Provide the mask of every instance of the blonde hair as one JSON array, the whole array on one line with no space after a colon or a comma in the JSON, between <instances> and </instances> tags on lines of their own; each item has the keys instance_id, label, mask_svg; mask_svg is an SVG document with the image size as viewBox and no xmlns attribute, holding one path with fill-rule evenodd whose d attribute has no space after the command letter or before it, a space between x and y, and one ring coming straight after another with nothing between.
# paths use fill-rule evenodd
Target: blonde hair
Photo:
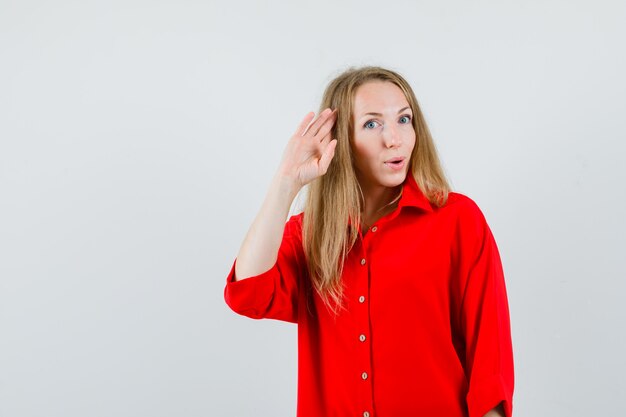
<instances>
[{"instance_id":1,"label":"blonde hair","mask_svg":"<svg viewBox=\"0 0 626 417\"><path fill-rule=\"evenodd\" d=\"M355 93L360 86L371 81L391 82L402 90L413 113L412 123L416 134L416 141L410 160L409 175L413 175L420 189L432 204L439 207L445 204L450 188L442 169L434 143L413 91L407 81L396 72L379 67L349 68L330 82L323 95L320 111L326 108L337 109L337 119L331 132L332 138L338 139L335 154L326 173L309 184L308 194L304 208L303 231L303 245L307 260L308 270L313 286L328 308L336 314L343 308L343 290L341 280L344 260L358 238L358 227L361 223L362 193L354 169L351 142L354 130L353 119L353 108Z\"/></svg>"}]
</instances>

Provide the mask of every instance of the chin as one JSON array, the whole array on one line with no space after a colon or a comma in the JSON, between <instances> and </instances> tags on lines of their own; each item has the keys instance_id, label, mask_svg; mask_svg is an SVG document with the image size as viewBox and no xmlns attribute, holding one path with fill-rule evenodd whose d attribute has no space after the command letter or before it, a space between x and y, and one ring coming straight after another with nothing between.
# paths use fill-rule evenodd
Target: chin
<instances>
[{"instance_id":1,"label":"chin","mask_svg":"<svg viewBox=\"0 0 626 417\"><path fill-rule=\"evenodd\" d=\"M407 175L407 173L402 173L404 174L397 174L392 177L390 177L383 179L380 183L385 186L388 187L396 187L404 183L406 179Z\"/></svg>"}]
</instances>

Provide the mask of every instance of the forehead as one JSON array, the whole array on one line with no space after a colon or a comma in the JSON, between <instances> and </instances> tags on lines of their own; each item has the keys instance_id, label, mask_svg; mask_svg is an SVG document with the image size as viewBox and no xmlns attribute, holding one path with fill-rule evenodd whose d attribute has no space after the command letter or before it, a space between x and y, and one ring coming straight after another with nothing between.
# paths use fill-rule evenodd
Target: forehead
<instances>
[{"instance_id":1,"label":"forehead","mask_svg":"<svg viewBox=\"0 0 626 417\"><path fill-rule=\"evenodd\" d=\"M353 106L355 115L373 112L396 111L409 105L407 100L401 89L396 85L387 81L379 81L377 80L368 82L358 87L355 93Z\"/></svg>"}]
</instances>

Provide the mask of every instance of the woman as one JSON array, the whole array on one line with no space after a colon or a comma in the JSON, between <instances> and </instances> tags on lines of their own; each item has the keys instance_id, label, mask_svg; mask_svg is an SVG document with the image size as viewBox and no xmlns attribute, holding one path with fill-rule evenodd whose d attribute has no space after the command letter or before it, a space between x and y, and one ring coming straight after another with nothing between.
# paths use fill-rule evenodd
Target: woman
<instances>
[{"instance_id":1,"label":"woman","mask_svg":"<svg viewBox=\"0 0 626 417\"><path fill-rule=\"evenodd\" d=\"M502 268L496 243L480 209L469 197L450 191L422 113L408 83L399 74L376 66L348 70L328 84L318 118L308 113L289 142L265 200L242 245L227 280L224 299L235 312L254 318L271 318L298 323L298 416L361 416L366 417L425 416L510 416L512 411L513 365L507 298ZM310 182L305 211L286 220L295 195Z\"/></svg>"}]
</instances>

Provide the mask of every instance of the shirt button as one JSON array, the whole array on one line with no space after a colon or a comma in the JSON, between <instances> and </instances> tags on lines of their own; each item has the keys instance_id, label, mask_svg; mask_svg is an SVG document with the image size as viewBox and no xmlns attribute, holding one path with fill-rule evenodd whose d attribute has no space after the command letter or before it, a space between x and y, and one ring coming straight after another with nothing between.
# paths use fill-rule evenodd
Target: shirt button
<instances>
[{"instance_id":1,"label":"shirt button","mask_svg":"<svg viewBox=\"0 0 626 417\"><path fill-rule=\"evenodd\" d=\"M362 343L363 342L366 340L366 336L363 334L362 333L359 337L359 339Z\"/></svg>"},{"instance_id":2,"label":"shirt button","mask_svg":"<svg viewBox=\"0 0 626 417\"><path fill-rule=\"evenodd\" d=\"M379 229L377 228L379 227L375 226L371 228L372 232L375 232Z\"/></svg>"},{"instance_id":3,"label":"shirt button","mask_svg":"<svg viewBox=\"0 0 626 417\"><path fill-rule=\"evenodd\" d=\"M370 417L370 413L367 411L366 410L363 414L363 417Z\"/></svg>"},{"instance_id":4,"label":"shirt button","mask_svg":"<svg viewBox=\"0 0 626 417\"><path fill-rule=\"evenodd\" d=\"M360 265L365 265L366 263L366 261L364 257L363 259L361 259L360 263L362 264Z\"/></svg>"},{"instance_id":5,"label":"shirt button","mask_svg":"<svg viewBox=\"0 0 626 417\"><path fill-rule=\"evenodd\" d=\"M360 296L359 298L359 302L362 303L366 302L365 301L365 296Z\"/></svg>"},{"instance_id":6,"label":"shirt button","mask_svg":"<svg viewBox=\"0 0 626 417\"><path fill-rule=\"evenodd\" d=\"M363 372L362 375L361 374L363 380L366 380L368 378L368 374L365 372Z\"/></svg>"}]
</instances>

